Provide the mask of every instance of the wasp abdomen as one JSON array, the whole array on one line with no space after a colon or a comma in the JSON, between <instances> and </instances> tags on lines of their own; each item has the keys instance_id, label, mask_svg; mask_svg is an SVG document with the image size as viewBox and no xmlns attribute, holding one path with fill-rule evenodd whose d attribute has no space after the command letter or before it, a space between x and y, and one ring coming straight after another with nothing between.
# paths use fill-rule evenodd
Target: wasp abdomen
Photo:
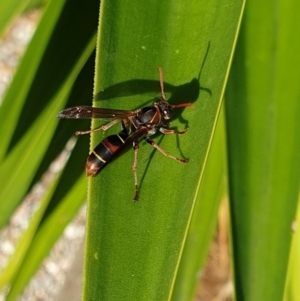
<instances>
[{"instance_id":1,"label":"wasp abdomen","mask_svg":"<svg viewBox=\"0 0 300 301\"><path fill-rule=\"evenodd\" d=\"M86 164L86 174L88 177L97 175L106 165L116 158L115 154L125 142L128 135L123 131L118 134L109 136L102 140L102 142L97 145L91 153L88 158Z\"/></svg>"}]
</instances>

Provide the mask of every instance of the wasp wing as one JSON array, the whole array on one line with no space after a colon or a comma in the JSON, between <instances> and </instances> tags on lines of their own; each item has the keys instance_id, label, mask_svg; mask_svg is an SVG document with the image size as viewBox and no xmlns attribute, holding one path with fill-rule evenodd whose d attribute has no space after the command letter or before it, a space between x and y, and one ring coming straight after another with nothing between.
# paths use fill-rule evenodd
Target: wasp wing
<instances>
[{"instance_id":1,"label":"wasp wing","mask_svg":"<svg viewBox=\"0 0 300 301\"><path fill-rule=\"evenodd\" d=\"M77 107L72 107L65 109L58 114L57 116L58 118L71 119L81 119L102 118L110 118L125 119L132 116L136 115L140 110L141 109L133 110L121 110L113 109L101 108L97 108L89 106L75 106Z\"/></svg>"}]
</instances>

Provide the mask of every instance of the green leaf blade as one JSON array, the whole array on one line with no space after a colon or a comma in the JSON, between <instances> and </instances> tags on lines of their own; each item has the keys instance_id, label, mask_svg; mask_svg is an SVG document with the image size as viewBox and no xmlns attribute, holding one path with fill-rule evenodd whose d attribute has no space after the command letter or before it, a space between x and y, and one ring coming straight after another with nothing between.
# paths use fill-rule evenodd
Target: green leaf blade
<instances>
[{"instance_id":1,"label":"green leaf blade","mask_svg":"<svg viewBox=\"0 0 300 301\"><path fill-rule=\"evenodd\" d=\"M82 35L76 35L76 26L65 18L73 8L75 11L73 17L78 16L77 20L86 20L87 15L92 16L88 13L93 11L93 6L86 8L83 13L80 1L71 3L63 1L49 4L42 18L34 36L21 63L0 109L0 130L3 134L0 149L2 157L0 172L0 184L3 188L0 193L0 206L2 214L0 218L0 226L4 225L31 185L36 172L43 156L46 152L58 122L57 114L63 107L66 102L78 75L94 50L97 13L85 24L85 28L81 28ZM77 45L72 48L73 53L69 55L70 48L65 46L69 43ZM65 60L64 66L57 70L58 63ZM98 2L94 0L93 5L98 8ZM50 160L43 165L50 166ZM65 134L65 141L70 137ZM14 189L17 182L19 189ZM68 60L64 59L68 53ZM63 45L59 44L63 41Z\"/></svg>"},{"instance_id":2,"label":"green leaf blade","mask_svg":"<svg viewBox=\"0 0 300 301\"><path fill-rule=\"evenodd\" d=\"M227 100L227 109L230 191L232 203L232 214L233 248L235 264L236 294L238 300L282 300L284 291L291 240L291 226L295 213L298 200L299 182L299 165L300 161L299 150L300 140L298 122L300 114L299 89L294 84L300 80L299 66L300 62L296 54L300 49L300 42L294 38L293 29L300 26L296 11L300 8L298 3L291 1L275 3L254 2L247 5L245 17L228 87ZM291 25L291 19L297 22ZM285 44L289 40L289 47Z\"/></svg>"},{"instance_id":3,"label":"green leaf blade","mask_svg":"<svg viewBox=\"0 0 300 301\"><path fill-rule=\"evenodd\" d=\"M193 102L196 108L176 111L172 120L172 127L182 129L186 124L190 125L187 133L178 137L172 135L162 138L152 137L158 144L173 155L190 158L189 164L184 165L164 157L141 141L138 157L138 175L140 186L140 198L138 203L132 204L134 193L134 182L131 168L133 157L132 151L128 150L123 156L106 167L97 177L90 180L89 185L88 224L86 250L84 300L112 300L116 299L129 300L167 300L171 298L182 251L188 227L197 196L204 165L221 102L223 92L244 2L238 0L231 7L212 1L208 6L202 2L169 1L165 3L153 1L146 7L139 1L132 2L130 8L122 1L113 2L103 1L101 9L100 32L96 64L95 92L96 96L95 106L123 109L130 109L152 104L151 98L160 96L158 67L162 67L164 71L165 92L170 103ZM104 138L99 132L92 136L92 149ZM219 31L222 25L231 27L226 35ZM109 135L119 132L117 127L105 133ZM93 121L92 128L96 127L99 121Z\"/></svg>"}]
</instances>

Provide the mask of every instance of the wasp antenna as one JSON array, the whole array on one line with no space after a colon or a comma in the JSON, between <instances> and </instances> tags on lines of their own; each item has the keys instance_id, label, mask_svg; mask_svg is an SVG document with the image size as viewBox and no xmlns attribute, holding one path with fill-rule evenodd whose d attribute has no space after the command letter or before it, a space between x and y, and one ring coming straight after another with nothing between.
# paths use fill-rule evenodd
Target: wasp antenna
<instances>
[{"instance_id":1,"label":"wasp antenna","mask_svg":"<svg viewBox=\"0 0 300 301\"><path fill-rule=\"evenodd\" d=\"M163 100L167 101L164 91L163 75L163 71L161 67L159 67L160 82L161 94Z\"/></svg>"}]
</instances>

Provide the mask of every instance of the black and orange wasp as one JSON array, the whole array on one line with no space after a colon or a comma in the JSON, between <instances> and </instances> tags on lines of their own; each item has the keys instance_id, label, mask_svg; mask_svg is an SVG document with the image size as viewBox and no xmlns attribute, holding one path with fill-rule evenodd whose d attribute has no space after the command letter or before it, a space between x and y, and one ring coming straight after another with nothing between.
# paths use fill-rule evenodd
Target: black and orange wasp
<instances>
[{"instance_id":1,"label":"black and orange wasp","mask_svg":"<svg viewBox=\"0 0 300 301\"><path fill-rule=\"evenodd\" d=\"M98 144L87 158L86 167L86 176L96 176L108 164L118 157L132 144L134 151L133 169L135 186L135 195L132 201L136 202L139 196L139 192L137 174L137 159L139 147L139 142L143 139L149 144L155 148L165 156L183 163L187 163L188 159L177 158L170 154L153 141L148 138L159 131L163 134L184 134L187 130L187 126L181 131L170 129L168 121L172 116L173 109L189 107L193 107L192 103L169 104L164 93L163 72L162 68L159 68L161 97L154 102L153 105L134 110L124 110L101 108L97 108L89 106L78 106L65 109L58 114L57 118L70 119L90 119L95 118L112 119L110 122L93 129L85 131L77 131L75 135L82 135L101 130L105 132L109 128L117 123L121 123L121 131L117 134L111 135L106 137Z\"/></svg>"}]
</instances>

